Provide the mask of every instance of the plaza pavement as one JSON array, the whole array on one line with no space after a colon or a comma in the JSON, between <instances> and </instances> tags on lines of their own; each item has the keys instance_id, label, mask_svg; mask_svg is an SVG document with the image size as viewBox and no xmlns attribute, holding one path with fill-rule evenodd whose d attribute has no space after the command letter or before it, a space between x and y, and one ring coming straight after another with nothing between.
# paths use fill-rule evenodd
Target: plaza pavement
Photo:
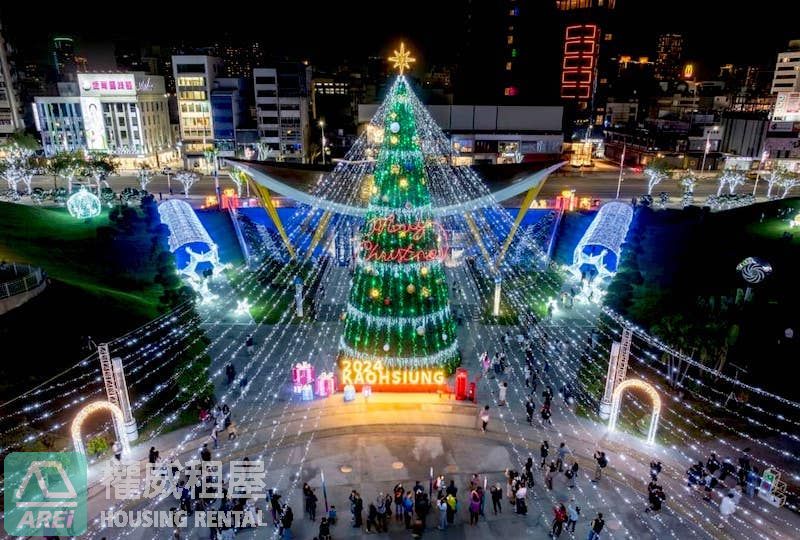
<instances>
[{"instance_id":1,"label":"plaza pavement","mask_svg":"<svg viewBox=\"0 0 800 540\"><path fill-rule=\"evenodd\" d=\"M461 510L454 526L446 531L431 530L437 516L429 514L427 538L547 538L553 505L574 496L582 511L576 537L585 538L589 522L598 510L606 516L607 526L602 538L757 538L783 540L798 537L800 519L788 510L775 510L759 499L744 499L730 525L720 531L717 506L692 495L685 486L684 473L691 459L705 458L700 449L649 448L639 439L619 433L609 438L604 427L576 414L556 395L553 408L553 427L526 423L522 399L526 393L521 378L521 353L512 351L508 407L496 407L496 380L482 379L478 386L478 403L492 405L489 432L483 435L476 427L477 405L434 395L373 395L367 404L360 395L354 403L344 404L340 395L304 403L289 390L290 366L294 361L309 360L318 371L331 368L342 325L337 315L344 306L349 283L346 270L334 267L326 277L326 295L320 305L318 322L275 326L236 325L212 350L218 395L233 405L233 416L239 427L239 438L233 442L223 441L214 458L226 461L233 458L263 459L267 464L267 487L276 487L295 513L294 537L309 540L316 535L318 525L304 518L300 485L309 481L319 496L318 514L324 510L320 475L324 471L329 503L337 506L341 523L333 529L333 538L361 538L365 531L350 527L347 496L353 488L361 493L366 505L380 492L387 492L398 481L409 487L416 479L426 486L430 467L458 485ZM471 528L466 513L466 487L473 472L485 476L490 484L503 481L505 468L519 469L530 454L538 462L538 446L545 437L551 443L551 460L560 441L566 442L581 467L576 490L566 489L564 475L558 475L552 492L544 489L541 475L537 473L525 517L511 513L506 502L502 516L490 516ZM468 319L459 335L464 361L472 376L478 372L477 352L498 347L504 327L487 326ZM136 445L132 458L144 460L151 443L165 456L180 442L185 446L180 461L197 456L198 448L208 440L208 429L185 428ZM666 467L659 479L668 495L664 510L657 516L644 513L649 460L657 456ZM249 385L244 392L224 386L222 367L230 359L240 372L249 364ZM570 328L588 335L589 329L575 314L563 310L550 325L553 337ZM591 456L597 447L606 450L610 463L604 478L597 484L589 482L594 470ZM90 517L108 506L102 485L94 484L90 506ZM172 531L164 529L126 531L125 538L169 538ZM237 539L273 537L271 528L239 531ZM240 344L253 332L256 341L255 357L250 357ZM472 285L462 269L450 270L450 279L457 279L465 289ZM388 538L410 538L408 531L393 523ZM181 535L190 538L209 538L208 530L186 530ZM119 531L107 530L94 536L118 537ZM170 500L155 506L163 510L178 505ZM553 377L545 381L559 389L559 380L552 369ZM125 503L122 508L143 508L141 502ZM211 339L221 326L210 328ZM455 293L451 300L458 305L461 300ZM99 465L93 468L95 482Z\"/></svg>"}]
</instances>

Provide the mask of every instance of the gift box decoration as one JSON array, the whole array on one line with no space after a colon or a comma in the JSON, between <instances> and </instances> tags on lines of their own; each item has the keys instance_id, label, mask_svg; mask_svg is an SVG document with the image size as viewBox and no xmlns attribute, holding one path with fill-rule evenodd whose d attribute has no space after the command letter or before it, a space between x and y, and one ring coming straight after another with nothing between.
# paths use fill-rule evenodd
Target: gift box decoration
<instances>
[{"instance_id":1,"label":"gift box decoration","mask_svg":"<svg viewBox=\"0 0 800 540\"><path fill-rule=\"evenodd\" d=\"M296 386L301 386L313 383L315 376L315 368L307 362L301 362L296 364L292 369L292 383Z\"/></svg>"},{"instance_id":2,"label":"gift box decoration","mask_svg":"<svg viewBox=\"0 0 800 540\"><path fill-rule=\"evenodd\" d=\"M335 393L336 383L334 374L329 372L322 372L316 380L316 395L320 397L326 397Z\"/></svg>"}]
</instances>

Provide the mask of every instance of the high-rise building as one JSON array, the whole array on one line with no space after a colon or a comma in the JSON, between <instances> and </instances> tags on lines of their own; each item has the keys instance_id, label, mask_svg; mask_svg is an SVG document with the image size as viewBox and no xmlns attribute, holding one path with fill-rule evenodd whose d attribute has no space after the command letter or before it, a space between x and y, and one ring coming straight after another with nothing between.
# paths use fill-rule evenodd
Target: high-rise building
<instances>
[{"instance_id":1,"label":"high-rise building","mask_svg":"<svg viewBox=\"0 0 800 540\"><path fill-rule=\"evenodd\" d=\"M800 40L793 40L789 42L788 50L778 54L771 91L773 94L781 92L796 92L800 91Z\"/></svg>"},{"instance_id":2,"label":"high-rise building","mask_svg":"<svg viewBox=\"0 0 800 540\"><path fill-rule=\"evenodd\" d=\"M220 58L223 63L223 69L225 77L234 78L251 78L254 69L264 64L264 56L262 47L260 43L256 41L246 42L237 42L229 40L217 44L212 48L214 55Z\"/></svg>"},{"instance_id":3,"label":"high-rise building","mask_svg":"<svg viewBox=\"0 0 800 540\"><path fill-rule=\"evenodd\" d=\"M678 79L681 72L683 56L684 39L682 34L672 33L666 33L658 35L655 64L655 77L660 80L674 81Z\"/></svg>"},{"instance_id":4,"label":"high-rise building","mask_svg":"<svg viewBox=\"0 0 800 540\"><path fill-rule=\"evenodd\" d=\"M285 62L271 68L256 68L253 73L258 132L260 141L276 152L281 160L304 162L308 157L309 131L309 98L311 83L311 68L303 63Z\"/></svg>"},{"instance_id":5,"label":"high-rise building","mask_svg":"<svg viewBox=\"0 0 800 540\"><path fill-rule=\"evenodd\" d=\"M561 97L565 105L566 132L583 137L591 134L592 128L602 125L605 117L604 107L609 83L617 71L615 34L612 27L612 15L616 7L616 0L556 0L556 7L560 14L563 24L563 51L561 71Z\"/></svg>"},{"instance_id":6,"label":"high-rise building","mask_svg":"<svg viewBox=\"0 0 800 540\"><path fill-rule=\"evenodd\" d=\"M13 50L9 44L5 42L2 33L2 27L0 24L0 139L4 139L9 135L25 127L21 102L19 95L19 90L16 71L13 61Z\"/></svg>"},{"instance_id":7,"label":"high-rise building","mask_svg":"<svg viewBox=\"0 0 800 540\"><path fill-rule=\"evenodd\" d=\"M75 80L76 69L77 71L75 56L74 40L70 37L55 37L53 40L53 64L56 70L57 76L59 80Z\"/></svg>"},{"instance_id":8,"label":"high-rise building","mask_svg":"<svg viewBox=\"0 0 800 540\"><path fill-rule=\"evenodd\" d=\"M214 82L214 86L211 95L214 144L222 157L231 157L235 155L237 147L241 144L237 136L237 130L246 125L249 115L249 106L247 97L250 93L246 78L217 78Z\"/></svg>"},{"instance_id":9,"label":"high-rise building","mask_svg":"<svg viewBox=\"0 0 800 540\"><path fill-rule=\"evenodd\" d=\"M211 97L215 79L222 75L222 65L220 59L206 55L177 55L172 57L172 66L176 89L179 121L179 136L182 150L187 166L198 167L205 162L204 152L213 148L213 121Z\"/></svg>"}]
</instances>

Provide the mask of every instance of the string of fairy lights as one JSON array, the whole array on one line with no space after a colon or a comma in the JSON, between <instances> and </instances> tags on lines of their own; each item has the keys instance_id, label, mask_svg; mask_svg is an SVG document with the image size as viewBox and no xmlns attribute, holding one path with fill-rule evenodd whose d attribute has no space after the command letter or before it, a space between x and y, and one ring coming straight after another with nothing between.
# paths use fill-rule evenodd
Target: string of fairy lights
<instances>
[{"instance_id":1,"label":"string of fairy lights","mask_svg":"<svg viewBox=\"0 0 800 540\"><path fill-rule=\"evenodd\" d=\"M249 407L240 415L240 423L253 426L248 439L234 442L234 448L251 449L268 419L278 418L297 410L295 400L285 400L281 408L278 388L284 384L288 363L269 360L278 355L281 344L306 341L308 330L303 324L290 324L293 307L290 303L276 324L270 325L257 350L240 370L240 375L251 381L243 388L228 388L220 395L220 401L235 407L250 399ZM664 375L654 363L655 357L650 348L673 353L667 345L608 310L601 316L574 310L587 327L597 328L602 337L593 353L581 354L578 350L585 334L577 329L555 324L547 327L558 339L570 344L568 348L548 357L554 372L542 374L543 381L557 385L556 373L564 380L574 379L579 383L572 386L574 398L593 419L597 397L575 377L580 367L587 362L603 370L610 351L605 342L619 338L619 332L612 323L635 328L638 340L634 340L631 357L635 365L652 372L652 377L647 379L663 396L671 393L661 385ZM412 92L409 97L415 117L434 206L442 201L461 202L488 193L480 179L469 169L450 166L445 158L450 155L450 144ZM687 465L708 454L709 442L696 439L682 425L686 424L693 432L712 424L721 430L727 430L785 459L798 459L754 434L728 426L690 403L679 402L673 407L667 407L661 428L668 430L671 438L683 444L654 449L654 453L675 452ZM332 200L353 202L363 200L360 179L373 173L379 137L361 136L343 163L319 184L316 193ZM713 523L686 491L674 490L669 506L683 513L671 512L694 537L709 536ZM505 262L501 268L505 279L515 278L514 287L504 287L503 294L512 308L520 312L529 308L531 297L545 303L551 300L539 287L520 280L526 273ZM178 358L172 350L188 339L182 328L158 342L163 350L153 351L154 343L146 343L138 353L131 352L127 357L126 372L137 373L160 357ZM511 408L499 415L511 449L521 465L525 451L534 442L528 433L529 427L516 408ZM471 212L490 253L498 253L502 244L494 231L511 229L511 217L496 204L498 212ZM622 500L634 499L643 502L639 490L648 475L639 464L631 465L629 475L623 475L621 462L612 474L627 491L615 484L614 491ZM334 343L334 332L339 331L340 322L315 322L314 333L320 335L307 358L330 367L332 362L326 362L323 344ZM177 404L177 395L140 422L144 424L163 418L166 411L172 411L163 423L152 431L151 440L161 434L192 402ZM244 346L243 340L233 340L222 348L218 347L233 327L229 327L203 349L205 355L213 351L214 365L226 358L236 358ZM269 471L280 446L296 429L287 420L273 425L259 458L269 449ZM297 471L291 478L289 497L293 493L310 450L314 432L320 421L322 408L318 407L315 418L302 417L296 432L310 431ZM292 293L288 288L275 291L260 287L254 276L236 291L256 300L274 303ZM64 392L68 397L79 393L81 386L70 382L96 378L97 368L93 369L74 378L52 383L43 392L22 394L27 397L52 392ZM565 406L562 419L574 436L582 435L593 441L597 433L588 428L586 420ZM293 242L311 234L305 227L322 212L305 208L296 213L295 227L290 227ZM783 407L796 408L796 402L732 379L721 377L730 384L756 394L767 402L774 400ZM686 376L708 391L709 395L700 392L696 398L718 409L735 412L719 401L726 395L700 379ZM499 350L504 347L498 333L485 330L479 325L467 320L466 329L476 335L479 341ZM724 535L746 534L750 537L770 538L735 514L731 530ZM796 421L780 412L772 412L764 405L747 402L741 405L757 414L797 426ZM182 456L205 428L199 425L192 428L170 453L170 457ZM347 307L347 316L366 320L371 326L390 325L390 318ZM462 286L459 293L471 302L482 307L490 301L488 293L476 283L470 297ZM794 526L778 514L743 498L748 512L762 512L765 519L778 520L786 526ZM751 420L753 426L796 441L796 434L762 420ZM33 404L26 412L43 410L39 415L48 414L54 404L65 405L53 397ZM136 411L170 384L163 383L154 389L150 397L137 399L133 404ZM516 355L511 355L513 376L521 381L522 363ZM510 389L518 404L523 404L526 397L521 385L513 385ZM167 364L163 363L141 377L131 380L130 387L140 384ZM628 400L636 411L647 411L650 407L634 396ZM381 107L371 125L380 127L385 123L386 107ZM654 517L674 539L681 537L660 516ZM683 471L668 464L664 472L673 478L682 478ZM740 453L740 448L722 437L713 442ZM658 532L642 516L637 516L638 522L655 536ZM321 271L321 265L313 264L308 277L310 283ZM545 274L544 280L549 289L557 291L560 285ZM379 271L391 271L393 264L370 262ZM536 245L520 229L518 242L526 241L533 251ZM254 333L267 325L259 322L239 333ZM611 508L613 503L596 490L601 499L600 508ZM620 416L631 422L638 417L629 410L623 410ZM71 401L69 407L76 407L97 391ZM211 373L201 372L197 377L220 377L219 369ZM456 217L451 220L462 229L467 230L462 218ZM330 230L330 240L334 237L340 222L336 222ZM484 278L492 277L487 268L478 267ZM425 265L408 262L415 273ZM313 290L304 288L303 299L310 299ZM294 414L304 414L312 408L310 403ZM281 483L288 469L284 468L274 485ZM754 460L768 466L768 461L755 455ZM338 280L334 288L339 291L345 284ZM267 384L254 385L256 378L265 380ZM78 363L73 368L87 368L88 364ZM621 517L612 511L612 518L621 522ZM15 411L2 420L24 413ZM416 328L418 320L413 319L409 326ZM585 493L585 487L578 485L578 493ZM91 537L100 535L101 529L93 532ZM550 502L556 502L552 494L548 493ZM275 267L262 268L266 273ZM324 243L322 249L327 249L330 243ZM238 298L231 298L227 303L231 304ZM166 381L177 380L174 375Z\"/></svg>"}]
</instances>

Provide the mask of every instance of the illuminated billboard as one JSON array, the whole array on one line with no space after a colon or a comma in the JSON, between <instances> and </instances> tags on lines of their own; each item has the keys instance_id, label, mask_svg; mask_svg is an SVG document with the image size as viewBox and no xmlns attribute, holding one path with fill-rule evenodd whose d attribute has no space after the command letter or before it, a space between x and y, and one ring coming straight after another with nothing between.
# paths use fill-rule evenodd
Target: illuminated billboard
<instances>
[{"instance_id":1,"label":"illuminated billboard","mask_svg":"<svg viewBox=\"0 0 800 540\"><path fill-rule=\"evenodd\" d=\"M561 98L570 99L586 100L590 99L594 82L597 59L600 32L598 26L590 23L583 25L572 25L565 28L564 48L562 65Z\"/></svg>"},{"instance_id":2,"label":"illuminated billboard","mask_svg":"<svg viewBox=\"0 0 800 540\"><path fill-rule=\"evenodd\" d=\"M787 122L800 122L800 92L780 92L777 94L774 112L772 117L774 121Z\"/></svg>"},{"instance_id":3,"label":"illuminated billboard","mask_svg":"<svg viewBox=\"0 0 800 540\"><path fill-rule=\"evenodd\" d=\"M85 73L78 73L78 84L80 91L81 97L111 97L136 96L136 81L133 73L99 73L95 74Z\"/></svg>"},{"instance_id":4,"label":"illuminated billboard","mask_svg":"<svg viewBox=\"0 0 800 540\"><path fill-rule=\"evenodd\" d=\"M81 97L80 99L88 150L93 150L106 151L108 147L101 103L99 98L93 97Z\"/></svg>"}]
</instances>

